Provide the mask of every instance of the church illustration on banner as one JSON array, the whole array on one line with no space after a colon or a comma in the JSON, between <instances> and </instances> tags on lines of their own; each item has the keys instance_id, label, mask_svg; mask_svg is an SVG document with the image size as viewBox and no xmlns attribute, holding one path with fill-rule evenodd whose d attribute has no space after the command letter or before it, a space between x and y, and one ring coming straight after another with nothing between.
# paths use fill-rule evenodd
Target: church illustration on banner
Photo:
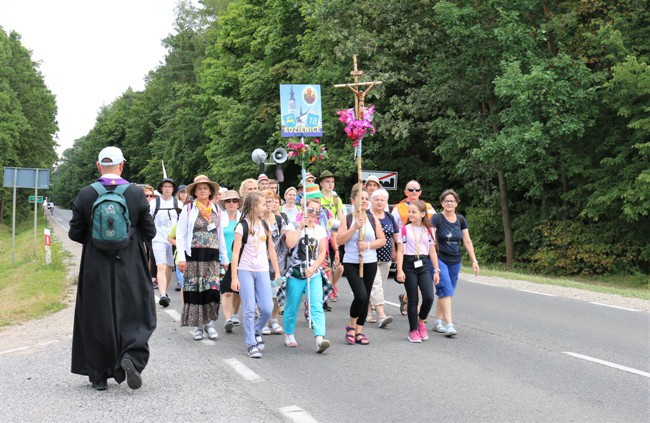
<instances>
[{"instance_id":1,"label":"church illustration on banner","mask_svg":"<svg viewBox=\"0 0 650 423\"><path fill-rule=\"evenodd\" d=\"M281 133L283 137L313 137L322 136L322 113L320 89L320 85L280 85L281 123Z\"/></svg>"}]
</instances>

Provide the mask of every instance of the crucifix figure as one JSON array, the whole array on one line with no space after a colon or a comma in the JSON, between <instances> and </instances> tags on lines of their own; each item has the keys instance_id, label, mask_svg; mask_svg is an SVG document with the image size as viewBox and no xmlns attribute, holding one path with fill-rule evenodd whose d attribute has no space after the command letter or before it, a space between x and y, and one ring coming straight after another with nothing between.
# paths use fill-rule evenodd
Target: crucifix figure
<instances>
[{"instance_id":1,"label":"crucifix figure","mask_svg":"<svg viewBox=\"0 0 650 423\"><path fill-rule=\"evenodd\" d=\"M355 82L346 84L337 84L333 87L340 88L348 88L354 93L355 101L355 118L359 120L363 119L365 103L365 95L376 85L382 84L382 81L359 82L358 77L363 75L363 71L357 69L357 56L353 54L353 69L350 73ZM362 139L359 139L356 155L358 175L358 183L360 186L363 182L362 173ZM357 197L356 211L358 220L362 218L362 213L366 213L361 207L361 191ZM359 250L360 268L360 276L363 277L363 253ZM363 240L363 236L362 229L359 229L359 243Z\"/></svg>"}]
</instances>

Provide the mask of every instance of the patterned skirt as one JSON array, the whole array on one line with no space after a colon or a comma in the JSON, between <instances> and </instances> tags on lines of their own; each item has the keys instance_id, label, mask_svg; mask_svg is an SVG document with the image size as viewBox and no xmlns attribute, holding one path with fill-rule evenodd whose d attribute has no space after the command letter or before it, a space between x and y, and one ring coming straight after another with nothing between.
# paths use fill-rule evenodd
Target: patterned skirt
<instances>
[{"instance_id":1,"label":"patterned skirt","mask_svg":"<svg viewBox=\"0 0 650 423\"><path fill-rule=\"evenodd\" d=\"M191 256L187 256L187 267L184 277L183 296L184 304L181 316L181 326L200 326L218 318L220 301L219 282L219 254L217 249L205 248L192 248Z\"/></svg>"}]
</instances>

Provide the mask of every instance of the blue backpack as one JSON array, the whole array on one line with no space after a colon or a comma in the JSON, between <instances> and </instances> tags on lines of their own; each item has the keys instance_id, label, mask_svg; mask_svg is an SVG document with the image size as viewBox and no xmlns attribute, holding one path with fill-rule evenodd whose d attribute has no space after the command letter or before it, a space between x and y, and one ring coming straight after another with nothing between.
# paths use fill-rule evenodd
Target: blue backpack
<instances>
[{"instance_id":1,"label":"blue backpack","mask_svg":"<svg viewBox=\"0 0 650 423\"><path fill-rule=\"evenodd\" d=\"M100 250L111 253L116 253L122 250L128 245L132 231L128 208L123 194L129 186L129 184L124 184L117 186L114 191L107 190L100 182L96 182L90 185L98 194L98 197L93 204L91 216L92 220L92 228L91 232L93 245Z\"/></svg>"}]
</instances>

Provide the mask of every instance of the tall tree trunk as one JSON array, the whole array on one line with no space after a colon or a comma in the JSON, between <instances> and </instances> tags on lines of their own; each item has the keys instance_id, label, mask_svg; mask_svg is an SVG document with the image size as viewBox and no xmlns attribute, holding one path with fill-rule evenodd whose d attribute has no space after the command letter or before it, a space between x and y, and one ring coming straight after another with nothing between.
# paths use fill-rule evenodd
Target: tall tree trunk
<instances>
[{"instance_id":1,"label":"tall tree trunk","mask_svg":"<svg viewBox=\"0 0 650 423\"><path fill-rule=\"evenodd\" d=\"M498 178L500 197L502 220L504 233L506 256L506 265L510 266L514 261L515 256L514 251L514 242L509 205L509 198L504 170L498 170Z\"/></svg>"}]
</instances>

